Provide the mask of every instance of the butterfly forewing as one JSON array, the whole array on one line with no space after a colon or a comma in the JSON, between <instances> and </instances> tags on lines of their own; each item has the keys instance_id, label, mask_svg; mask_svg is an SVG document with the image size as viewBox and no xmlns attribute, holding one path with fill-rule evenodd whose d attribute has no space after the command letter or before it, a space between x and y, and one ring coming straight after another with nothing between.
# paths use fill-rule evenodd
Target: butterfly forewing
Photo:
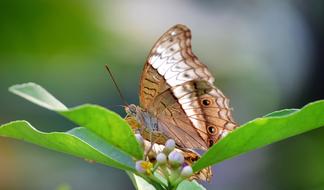
<instances>
[{"instance_id":1,"label":"butterfly forewing","mask_svg":"<svg viewBox=\"0 0 324 190\"><path fill-rule=\"evenodd\" d=\"M162 133L167 137L172 138L176 141L179 147L188 148L192 148L207 149L221 138L234 129L237 125L232 118L228 100L222 92L213 85L214 78L209 71L206 65L202 64L193 53L191 47L191 32L185 25L176 25L167 31L156 43L153 47L148 57L147 62L144 67L140 84L140 105L144 112L148 112L150 117L155 117L157 124L157 130Z\"/></svg>"}]
</instances>

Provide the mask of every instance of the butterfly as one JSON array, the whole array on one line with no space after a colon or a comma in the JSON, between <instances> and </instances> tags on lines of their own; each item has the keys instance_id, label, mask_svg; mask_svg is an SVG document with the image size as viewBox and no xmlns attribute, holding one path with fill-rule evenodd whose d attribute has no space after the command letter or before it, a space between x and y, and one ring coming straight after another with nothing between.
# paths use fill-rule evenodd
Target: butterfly
<instances>
[{"instance_id":1,"label":"butterfly","mask_svg":"<svg viewBox=\"0 0 324 190\"><path fill-rule=\"evenodd\" d=\"M164 144L167 139L174 139L178 148L184 153L186 162L190 165L201 156L192 149L197 149L206 150L230 132L238 127L232 116L231 110L229 106L229 99L217 88L213 84L215 79L211 74L206 65L200 62L197 57L193 54L191 47L191 32L189 28L183 25L179 24L172 27L160 37L151 50L144 66L140 81L140 88L139 92L140 106L132 104L126 106L125 109L128 115L126 119L133 129L138 129L143 137L147 140L151 141L155 139L153 143ZM209 166L194 176L203 180L210 180L212 174Z\"/></svg>"},{"instance_id":2,"label":"butterfly","mask_svg":"<svg viewBox=\"0 0 324 190\"><path fill-rule=\"evenodd\" d=\"M217 88L213 84L215 79L211 74L206 65L200 62L197 57L193 54L191 47L191 34L190 29L183 25L178 24L172 27L160 37L151 50L144 66L140 81L140 88L139 92L140 106L132 104L126 107L126 112L137 120L143 130L141 132L144 138L149 139L150 133L155 139L159 139L158 143L162 143L170 138L174 139L178 147L185 148L206 150L238 126L232 117L231 110L229 106L229 99Z\"/></svg>"}]
</instances>

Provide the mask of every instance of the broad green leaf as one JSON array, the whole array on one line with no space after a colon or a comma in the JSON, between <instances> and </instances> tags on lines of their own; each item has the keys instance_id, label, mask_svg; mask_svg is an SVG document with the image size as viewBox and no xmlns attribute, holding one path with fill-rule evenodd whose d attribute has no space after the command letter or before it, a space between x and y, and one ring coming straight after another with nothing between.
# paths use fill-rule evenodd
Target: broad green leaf
<instances>
[{"instance_id":1,"label":"broad green leaf","mask_svg":"<svg viewBox=\"0 0 324 190\"><path fill-rule=\"evenodd\" d=\"M97 135L101 137L106 141L138 159L142 159L143 155L143 150L137 142L130 127L128 126L127 122L123 119L117 114L111 111L99 106L93 105L85 105L70 109L67 108L52 95L47 91L40 86L34 83L27 83L25 84L15 85L9 88L10 91L36 104L51 110L57 112L66 117L80 126L85 127L89 129Z\"/></svg>"},{"instance_id":2,"label":"broad green leaf","mask_svg":"<svg viewBox=\"0 0 324 190\"><path fill-rule=\"evenodd\" d=\"M94 133L90 130L86 128L82 127L77 127L67 132L67 133L79 138L81 140L82 140L102 153L108 156L112 159L114 160L122 163L133 168L134 166L134 162L131 157L124 153L114 146L108 143L102 138Z\"/></svg>"},{"instance_id":3,"label":"broad green leaf","mask_svg":"<svg viewBox=\"0 0 324 190\"><path fill-rule=\"evenodd\" d=\"M53 150L65 153L76 156L81 158L85 158L91 160L113 167L125 170L131 171L135 171L133 162L131 157L115 148L110 144L106 143L105 141L89 130L82 127L76 128L67 132L56 132L46 133L39 131L31 126L28 122L24 121L15 121L10 123L6 124L0 126L0 136L9 137L21 140L35 144Z\"/></svg>"},{"instance_id":4,"label":"broad green leaf","mask_svg":"<svg viewBox=\"0 0 324 190\"><path fill-rule=\"evenodd\" d=\"M273 114L269 114L265 117L253 120L243 125L231 133L221 140L206 152L193 166L194 171L198 171L206 167L241 154L264 146L287 138L296 135L324 126L324 100L311 103L299 110L286 110L274 112Z\"/></svg>"},{"instance_id":5,"label":"broad green leaf","mask_svg":"<svg viewBox=\"0 0 324 190\"><path fill-rule=\"evenodd\" d=\"M136 140L132 131L126 122L117 114L102 107L94 105L83 105L69 110L60 112L64 116L81 126L85 127L89 129L107 141L112 144L133 156L139 159L142 159L143 155L142 149Z\"/></svg>"},{"instance_id":6,"label":"broad green leaf","mask_svg":"<svg viewBox=\"0 0 324 190\"><path fill-rule=\"evenodd\" d=\"M54 111L60 111L67 110L67 107L62 103L58 100L46 90L40 86L34 83L29 82L31 83L20 84L9 87L9 91L30 101L38 105Z\"/></svg>"}]
</instances>

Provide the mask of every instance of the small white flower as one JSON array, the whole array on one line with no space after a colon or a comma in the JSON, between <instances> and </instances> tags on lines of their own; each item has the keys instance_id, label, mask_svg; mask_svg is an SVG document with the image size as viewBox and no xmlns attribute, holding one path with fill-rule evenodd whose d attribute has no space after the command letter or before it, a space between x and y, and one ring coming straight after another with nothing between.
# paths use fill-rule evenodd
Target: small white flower
<instances>
[{"instance_id":1,"label":"small white flower","mask_svg":"<svg viewBox=\"0 0 324 190\"><path fill-rule=\"evenodd\" d=\"M183 167L181 172L181 176L185 178L186 178L190 177L193 173L193 171L192 167L188 165L188 166Z\"/></svg>"},{"instance_id":2,"label":"small white flower","mask_svg":"<svg viewBox=\"0 0 324 190\"><path fill-rule=\"evenodd\" d=\"M168 139L165 144L164 152L167 154L174 150L175 149L175 145L176 145L174 140L172 139Z\"/></svg>"},{"instance_id":3,"label":"small white flower","mask_svg":"<svg viewBox=\"0 0 324 190\"><path fill-rule=\"evenodd\" d=\"M140 173L141 173L145 174L144 173L149 175L153 173L151 171L153 167L153 164L147 161L140 160L136 162L135 166L136 170Z\"/></svg>"}]
</instances>

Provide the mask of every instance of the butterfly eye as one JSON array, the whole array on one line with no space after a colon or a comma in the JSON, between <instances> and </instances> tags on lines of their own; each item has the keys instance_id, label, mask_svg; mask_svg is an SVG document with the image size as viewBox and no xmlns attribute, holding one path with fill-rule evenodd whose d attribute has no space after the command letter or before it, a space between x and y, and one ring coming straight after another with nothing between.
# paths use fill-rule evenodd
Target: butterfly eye
<instances>
[{"instance_id":1,"label":"butterfly eye","mask_svg":"<svg viewBox=\"0 0 324 190\"><path fill-rule=\"evenodd\" d=\"M215 142L211 139L209 139L208 143L209 141L209 147L211 147L214 143Z\"/></svg>"},{"instance_id":2,"label":"butterfly eye","mask_svg":"<svg viewBox=\"0 0 324 190\"><path fill-rule=\"evenodd\" d=\"M208 126L207 128L209 133L211 134L215 134L216 132L216 131L215 127L211 126Z\"/></svg>"},{"instance_id":3,"label":"butterfly eye","mask_svg":"<svg viewBox=\"0 0 324 190\"><path fill-rule=\"evenodd\" d=\"M212 102L208 99L204 99L201 101L204 106L209 106L211 103Z\"/></svg>"}]
</instances>

